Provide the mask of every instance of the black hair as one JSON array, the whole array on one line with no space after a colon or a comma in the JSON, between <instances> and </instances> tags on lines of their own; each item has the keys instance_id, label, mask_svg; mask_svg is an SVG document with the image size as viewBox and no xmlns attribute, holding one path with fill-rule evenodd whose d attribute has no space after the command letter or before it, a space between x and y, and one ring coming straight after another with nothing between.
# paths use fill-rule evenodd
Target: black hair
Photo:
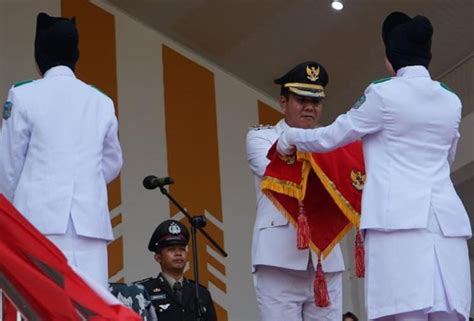
<instances>
[{"instance_id":1,"label":"black hair","mask_svg":"<svg viewBox=\"0 0 474 321\"><path fill-rule=\"evenodd\" d=\"M357 316L350 312L346 312L343 316L342 320L344 321L345 318L351 318L355 321L359 321L359 318L358 320Z\"/></svg>"},{"instance_id":2,"label":"black hair","mask_svg":"<svg viewBox=\"0 0 474 321\"><path fill-rule=\"evenodd\" d=\"M280 92L280 96L282 96L286 98L287 100L289 97L289 93L290 93L288 88L287 87L283 87L282 85Z\"/></svg>"}]
</instances>

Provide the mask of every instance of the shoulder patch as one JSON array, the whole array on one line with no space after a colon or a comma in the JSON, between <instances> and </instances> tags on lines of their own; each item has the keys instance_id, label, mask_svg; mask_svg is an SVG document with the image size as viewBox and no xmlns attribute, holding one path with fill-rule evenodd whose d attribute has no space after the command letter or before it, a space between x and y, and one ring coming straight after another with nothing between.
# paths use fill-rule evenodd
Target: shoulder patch
<instances>
[{"instance_id":1,"label":"shoulder patch","mask_svg":"<svg viewBox=\"0 0 474 321\"><path fill-rule=\"evenodd\" d=\"M255 130L270 129L274 127L275 126L269 125L263 125L262 124L258 125L252 126L248 128L250 132L250 130Z\"/></svg>"},{"instance_id":2,"label":"shoulder patch","mask_svg":"<svg viewBox=\"0 0 474 321\"><path fill-rule=\"evenodd\" d=\"M137 284L138 285L144 283L153 279L153 277L151 277L141 280L133 282L133 284Z\"/></svg>"},{"instance_id":3,"label":"shoulder patch","mask_svg":"<svg viewBox=\"0 0 474 321\"><path fill-rule=\"evenodd\" d=\"M3 119L6 120L11 117L11 111L13 106L12 102L8 101L6 101L3 108Z\"/></svg>"},{"instance_id":4,"label":"shoulder patch","mask_svg":"<svg viewBox=\"0 0 474 321\"><path fill-rule=\"evenodd\" d=\"M442 88L443 88L452 93L456 95L456 93L449 87L444 83L443 82L439 82Z\"/></svg>"},{"instance_id":5,"label":"shoulder patch","mask_svg":"<svg viewBox=\"0 0 474 321\"><path fill-rule=\"evenodd\" d=\"M20 81L13 84L15 85L12 86L16 87L14 88L22 86L29 83L31 83L35 80L22 80L24 81Z\"/></svg>"},{"instance_id":6,"label":"shoulder patch","mask_svg":"<svg viewBox=\"0 0 474 321\"><path fill-rule=\"evenodd\" d=\"M357 109L365 102L366 98L365 94L364 94L358 98L358 99L351 108L352 109Z\"/></svg>"},{"instance_id":7,"label":"shoulder patch","mask_svg":"<svg viewBox=\"0 0 474 321\"><path fill-rule=\"evenodd\" d=\"M372 84L377 84L388 81L392 79L392 77L386 77L388 78L383 78L372 82Z\"/></svg>"}]
</instances>

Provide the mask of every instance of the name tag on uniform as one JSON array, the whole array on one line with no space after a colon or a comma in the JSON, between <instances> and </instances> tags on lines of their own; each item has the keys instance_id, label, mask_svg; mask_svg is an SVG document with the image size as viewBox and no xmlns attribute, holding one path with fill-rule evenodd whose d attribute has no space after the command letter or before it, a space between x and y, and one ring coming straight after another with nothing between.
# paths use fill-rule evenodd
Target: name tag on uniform
<instances>
[{"instance_id":1,"label":"name tag on uniform","mask_svg":"<svg viewBox=\"0 0 474 321\"><path fill-rule=\"evenodd\" d=\"M151 296L151 300L157 300L166 299L166 294L159 294L157 295L153 295Z\"/></svg>"}]
</instances>

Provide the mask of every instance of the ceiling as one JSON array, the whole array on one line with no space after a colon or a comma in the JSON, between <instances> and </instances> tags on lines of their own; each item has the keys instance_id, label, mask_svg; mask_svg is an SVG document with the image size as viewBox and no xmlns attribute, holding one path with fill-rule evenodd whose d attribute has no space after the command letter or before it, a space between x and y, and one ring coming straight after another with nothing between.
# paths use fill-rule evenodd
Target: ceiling
<instances>
[{"instance_id":1,"label":"ceiling","mask_svg":"<svg viewBox=\"0 0 474 321\"><path fill-rule=\"evenodd\" d=\"M315 60L323 64L329 72L330 80L324 114L323 123L327 123L349 107L371 81L386 76L383 62L384 52L380 34L381 25L385 16L393 10L403 11L410 15L422 14L429 17L435 28L431 70L434 77L438 76L474 51L474 0L344 0L345 8L339 12L332 9L329 0L108 0L114 5L145 24L198 53L258 90L276 98L279 90L272 81L298 63L308 60Z\"/></svg>"}]
</instances>

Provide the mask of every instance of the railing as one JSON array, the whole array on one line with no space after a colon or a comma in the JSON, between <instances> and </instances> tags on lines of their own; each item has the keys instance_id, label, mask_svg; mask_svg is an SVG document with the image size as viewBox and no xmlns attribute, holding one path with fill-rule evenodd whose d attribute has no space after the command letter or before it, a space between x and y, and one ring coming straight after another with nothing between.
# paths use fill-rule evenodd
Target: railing
<instances>
[{"instance_id":1,"label":"railing","mask_svg":"<svg viewBox=\"0 0 474 321\"><path fill-rule=\"evenodd\" d=\"M37 315L31 315L28 319L20 310L17 306L26 305L24 301L19 304L15 304L13 298L8 295L0 288L0 321L15 321L38 320ZM21 302L20 299L16 302Z\"/></svg>"}]
</instances>

